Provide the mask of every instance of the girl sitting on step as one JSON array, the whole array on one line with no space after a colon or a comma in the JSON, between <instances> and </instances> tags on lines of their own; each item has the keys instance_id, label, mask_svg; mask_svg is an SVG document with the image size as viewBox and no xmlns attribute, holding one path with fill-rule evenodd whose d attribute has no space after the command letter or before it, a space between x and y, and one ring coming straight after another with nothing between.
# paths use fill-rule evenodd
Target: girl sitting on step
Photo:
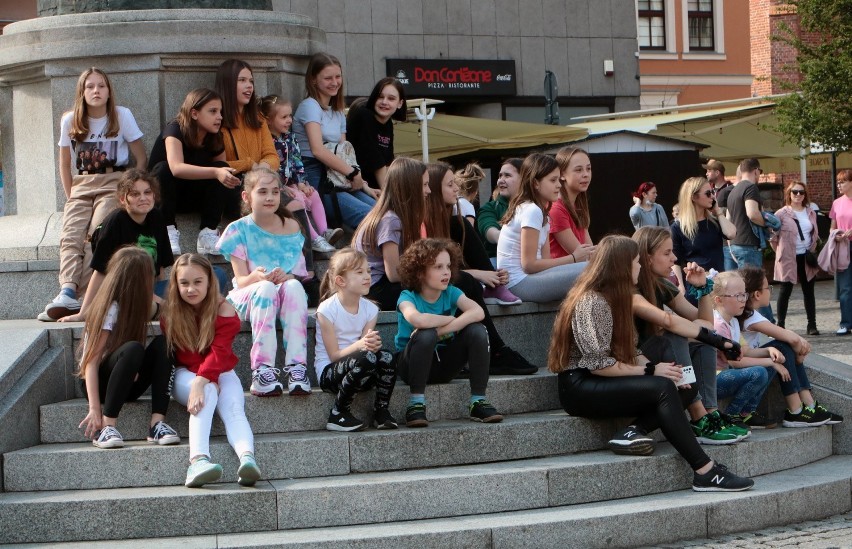
<instances>
[{"instance_id":1,"label":"girl sitting on step","mask_svg":"<svg viewBox=\"0 0 852 549\"><path fill-rule=\"evenodd\" d=\"M636 334L632 318L632 298L641 267L639 261L639 246L628 237L611 235L603 238L590 262L562 303L556 318L548 356L548 368L558 375L559 397L564 410L572 415L594 419L634 416L636 420L617 436L625 453L648 455L654 452L655 441L646 434L660 428L668 440L694 471L692 487L694 491L742 491L753 487L753 480L734 475L723 465L710 459L700 447L683 412L683 407L695 393L695 388L674 385L682 379L682 368L671 362L652 362L636 350Z\"/></svg>"},{"instance_id":2,"label":"girl sitting on step","mask_svg":"<svg viewBox=\"0 0 852 549\"><path fill-rule=\"evenodd\" d=\"M189 427L190 464L187 471L185 487L197 487L218 480L222 473L222 466L210 462L209 440L213 414L217 412L225 427L228 440L239 458L238 483L244 486L253 486L261 475L254 457L254 441L252 432L244 411L244 393L239 379L234 370L238 360L232 349L234 339L240 328L240 321L233 306L220 296L210 262L200 254L184 254L176 261L171 273L168 298L161 320L161 328L167 338L169 350L178 366L174 375L174 398L190 412Z\"/></svg>"},{"instance_id":3,"label":"girl sitting on step","mask_svg":"<svg viewBox=\"0 0 852 549\"><path fill-rule=\"evenodd\" d=\"M166 355L165 341L162 336L157 336L146 346L149 319L159 310L159 305L152 302L154 265L148 253L137 247L128 246L117 251L108 262L107 273L89 309L84 331L82 356L78 375L85 380L85 388L90 410L79 425L97 448L119 448L124 446L123 437L116 428L117 418L124 403L136 400L151 386L151 418L148 442L161 445L179 443L178 434L164 422L169 402L169 381L172 369Z\"/></svg>"},{"instance_id":4,"label":"girl sitting on step","mask_svg":"<svg viewBox=\"0 0 852 549\"><path fill-rule=\"evenodd\" d=\"M382 340L376 328L379 310L374 303L365 298L370 288L370 270L365 253L347 247L335 253L331 258L321 286L322 301L316 311L315 369L320 385L324 391L336 394L334 406L330 412L326 428L333 431L356 431L364 429L364 422L351 414L350 406L357 393L376 386L373 422L378 429L396 429L398 425L388 408L396 379L396 371L391 352L382 347Z\"/></svg>"}]
</instances>

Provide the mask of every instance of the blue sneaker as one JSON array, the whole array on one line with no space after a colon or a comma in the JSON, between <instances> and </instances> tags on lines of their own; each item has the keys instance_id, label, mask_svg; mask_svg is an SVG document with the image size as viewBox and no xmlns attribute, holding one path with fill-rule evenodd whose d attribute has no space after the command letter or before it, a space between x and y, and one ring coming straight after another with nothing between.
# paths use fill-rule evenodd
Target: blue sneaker
<instances>
[{"instance_id":1,"label":"blue sneaker","mask_svg":"<svg viewBox=\"0 0 852 549\"><path fill-rule=\"evenodd\" d=\"M189 466L186 477L185 486L194 488L203 486L204 484L214 482L220 479L222 474L222 465L210 463L208 458L204 457L197 460Z\"/></svg>"},{"instance_id":2,"label":"blue sneaker","mask_svg":"<svg viewBox=\"0 0 852 549\"><path fill-rule=\"evenodd\" d=\"M254 486L261 476L261 472L252 454L246 453L240 459L240 465L238 469L238 483L242 486Z\"/></svg>"}]
</instances>

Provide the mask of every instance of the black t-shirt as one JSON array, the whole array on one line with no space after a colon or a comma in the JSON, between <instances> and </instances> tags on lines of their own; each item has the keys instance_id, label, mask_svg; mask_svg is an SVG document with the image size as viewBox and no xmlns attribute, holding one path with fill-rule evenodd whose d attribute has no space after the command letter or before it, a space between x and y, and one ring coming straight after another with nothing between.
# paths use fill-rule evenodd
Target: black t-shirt
<instances>
[{"instance_id":1,"label":"black t-shirt","mask_svg":"<svg viewBox=\"0 0 852 549\"><path fill-rule=\"evenodd\" d=\"M733 183L727 182L720 188L716 190L716 198L718 205L722 208L727 208L727 202L728 196L731 191L733 187Z\"/></svg>"},{"instance_id":2,"label":"black t-shirt","mask_svg":"<svg viewBox=\"0 0 852 549\"><path fill-rule=\"evenodd\" d=\"M213 159L222 153L224 149L214 150L211 143L213 135L207 135L201 148L196 148L190 147L184 142L184 138L177 121L173 121L168 123L156 140L151 153L148 164L149 171L158 163L167 160L165 145L165 137L174 137L181 143L184 157L184 163L197 166L208 166L212 165Z\"/></svg>"},{"instance_id":3,"label":"black t-shirt","mask_svg":"<svg viewBox=\"0 0 852 549\"><path fill-rule=\"evenodd\" d=\"M378 188L375 172L383 167L390 165L394 158L393 145L393 124L392 119L383 124L377 120L373 111L365 107L361 107L350 111L347 121L347 139L353 146L362 177L371 187Z\"/></svg>"},{"instance_id":4,"label":"black t-shirt","mask_svg":"<svg viewBox=\"0 0 852 549\"><path fill-rule=\"evenodd\" d=\"M679 288L666 278L658 278L660 284L655 287L655 301L653 304L662 310L665 305L674 299L680 292ZM653 335L656 329L654 325L634 315L634 324L637 330L639 345L643 344L647 339Z\"/></svg>"},{"instance_id":5,"label":"black t-shirt","mask_svg":"<svg viewBox=\"0 0 852 549\"><path fill-rule=\"evenodd\" d=\"M753 232L750 220L746 212L745 205L745 200L754 200L761 206L761 199L758 187L757 185L747 180L743 180L732 188L727 198L727 207L732 223L735 225L737 233L735 238L730 241L732 245L751 246L760 246L760 240Z\"/></svg>"},{"instance_id":6,"label":"black t-shirt","mask_svg":"<svg viewBox=\"0 0 852 549\"><path fill-rule=\"evenodd\" d=\"M173 257L164 221L159 210L155 207L146 217L143 224L136 223L124 209L118 209L107 216L104 220L95 230L92 236L93 257L90 264L91 268L105 275L108 262L112 256L119 248L131 244L141 248L151 255L154 263L154 273L158 275L160 267L165 268L175 263Z\"/></svg>"},{"instance_id":7,"label":"black t-shirt","mask_svg":"<svg viewBox=\"0 0 852 549\"><path fill-rule=\"evenodd\" d=\"M720 272L724 270L724 264L722 250L724 236L719 225L706 219L698 222L698 228L693 241L689 240L681 229L680 222L676 220L671 227L673 246L673 251L677 258L677 262L682 268L688 262L695 262L707 271L713 268Z\"/></svg>"}]
</instances>

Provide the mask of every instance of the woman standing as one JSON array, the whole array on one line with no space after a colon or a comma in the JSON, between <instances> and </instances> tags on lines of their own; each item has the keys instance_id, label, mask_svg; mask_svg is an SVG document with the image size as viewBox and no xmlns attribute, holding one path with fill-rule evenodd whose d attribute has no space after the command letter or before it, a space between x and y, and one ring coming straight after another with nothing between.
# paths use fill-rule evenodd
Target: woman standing
<instances>
[{"instance_id":1,"label":"woman standing","mask_svg":"<svg viewBox=\"0 0 852 549\"><path fill-rule=\"evenodd\" d=\"M643 182L633 194L633 205L629 211L630 218L635 230L645 226L657 226L668 228L669 224L665 211L662 206L656 203L657 192L656 185L652 182Z\"/></svg>"},{"instance_id":2,"label":"woman standing","mask_svg":"<svg viewBox=\"0 0 852 549\"><path fill-rule=\"evenodd\" d=\"M839 172L837 178L837 185L840 195L833 203L829 215L831 219L831 230L836 242L837 247L848 246L852 254L852 170L847 169ZM852 264L845 271L837 271L836 275L841 312L840 326L836 332L838 336L848 335L852 329Z\"/></svg>"}]
</instances>

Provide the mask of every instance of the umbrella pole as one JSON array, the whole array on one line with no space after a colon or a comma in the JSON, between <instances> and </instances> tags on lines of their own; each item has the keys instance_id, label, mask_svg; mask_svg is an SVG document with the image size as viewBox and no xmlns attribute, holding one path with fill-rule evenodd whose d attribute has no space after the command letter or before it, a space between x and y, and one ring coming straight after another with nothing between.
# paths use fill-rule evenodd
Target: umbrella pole
<instances>
[{"instance_id":1,"label":"umbrella pole","mask_svg":"<svg viewBox=\"0 0 852 549\"><path fill-rule=\"evenodd\" d=\"M428 120L431 120L435 114L435 108L428 108L425 100L423 100L420 105L414 109L415 114L421 123L420 134L421 132L422 152L422 159L424 163L429 163L428 123Z\"/></svg>"}]
</instances>

